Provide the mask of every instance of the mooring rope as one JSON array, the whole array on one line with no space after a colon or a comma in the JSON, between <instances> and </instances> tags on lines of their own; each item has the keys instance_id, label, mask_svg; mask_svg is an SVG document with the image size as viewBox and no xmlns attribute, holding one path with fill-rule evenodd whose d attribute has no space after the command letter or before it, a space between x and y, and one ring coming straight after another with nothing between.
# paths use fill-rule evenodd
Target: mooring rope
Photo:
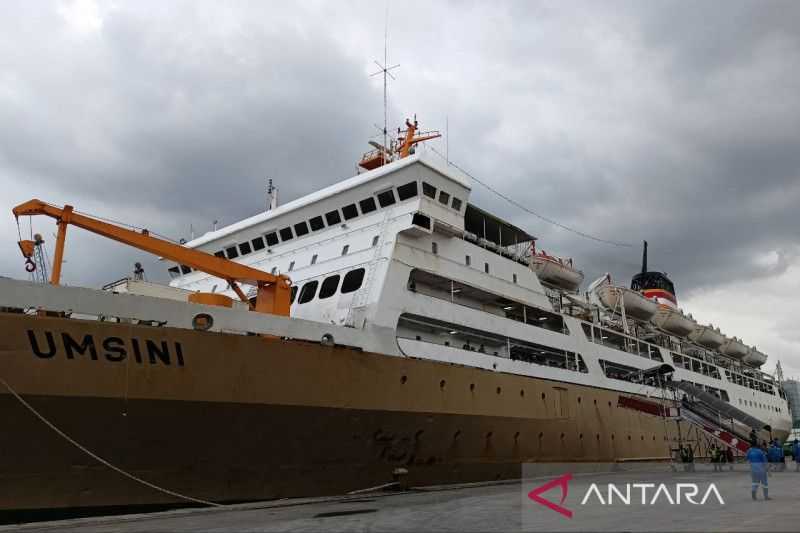
<instances>
[{"instance_id":1,"label":"mooring rope","mask_svg":"<svg viewBox=\"0 0 800 533\"><path fill-rule=\"evenodd\" d=\"M138 477L114 465L82 445L56 426L46 418L24 399L0 376L0 381L11 394L28 410L47 426L69 443L97 461L127 478L160 492L180 499L213 507L222 507L225 505L185 495L162 487Z\"/></svg>"}]
</instances>

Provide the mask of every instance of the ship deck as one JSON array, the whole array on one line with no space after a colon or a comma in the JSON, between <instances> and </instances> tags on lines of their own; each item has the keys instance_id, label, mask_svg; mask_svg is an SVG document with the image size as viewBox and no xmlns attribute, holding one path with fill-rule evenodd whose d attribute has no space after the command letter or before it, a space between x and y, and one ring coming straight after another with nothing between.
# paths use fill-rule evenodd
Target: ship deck
<instances>
[{"instance_id":1,"label":"ship deck","mask_svg":"<svg viewBox=\"0 0 800 533\"><path fill-rule=\"evenodd\" d=\"M123 532L160 531L483 531L537 530L592 531L797 531L797 511L796 489L800 478L793 462L787 459L787 471L770 474L770 501L751 500L749 465L736 464L733 471L713 472L710 464L697 464L697 473L677 472L637 472L635 481L629 478L629 473L575 475L569 483L569 496L563 506L574 509L574 517L568 519L527 499L527 492L553 478L535 478L519 481L456 486L432 487L402 492L380 492L337 497L285 500L234 505L216 508L177 509L145 514L94 517L0 527L0 531L106 531ZM586 507L579 504L593 482L605 493L608 482L623 488L625 483L645 482L673 487L678 483L696 483L701 487L700 500L708 484L713 483L724 500L723 506L712 496L705 505L671 505L663 498L654 505L640 505L638 492L634 492L631 505L602 506L593 499ZM558 490L542 494L558 503Z\"/></svg>"}]
</instances>

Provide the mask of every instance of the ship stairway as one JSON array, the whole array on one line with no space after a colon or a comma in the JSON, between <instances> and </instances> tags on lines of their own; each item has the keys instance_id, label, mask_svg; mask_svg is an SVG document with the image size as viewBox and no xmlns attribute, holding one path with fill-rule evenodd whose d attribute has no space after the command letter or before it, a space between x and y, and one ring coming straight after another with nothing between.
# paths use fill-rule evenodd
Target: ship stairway
<instances>
[{"instance_id":1,"label":"ship stairway","mask_svg":"<svg viewBox=\"0 0 800 533\"><path fill-rule=\"evenodd\" d=\"M684 393L684 397L687 401L682 403L690 405L702 414L718 414L718 417L728 420L733 420L745 427L749 428L758 432L764 431L768 432L772 430L769 425L737 408L731 405L717 396L706 391L687 381L673 381L668 384L677 391Z\"/></svg>"},{"instance_id":2,"label":"ship stairway","mask_svg":"<svg viewBox=\"0 0 800 533\"><path fill-rule=\"evenodd\" d=\"M367 271L361 288L357 292L349 309L345 322L345 326L359 329L363 328L366 321L366 310L372 290L376 274L386 240L387 232L387 228L391 220L390 215L392 210L389 209L385 211L379 230L379 235L378 242L375 244L373 256L366 267Z\"/></svg>"}]
</instances>

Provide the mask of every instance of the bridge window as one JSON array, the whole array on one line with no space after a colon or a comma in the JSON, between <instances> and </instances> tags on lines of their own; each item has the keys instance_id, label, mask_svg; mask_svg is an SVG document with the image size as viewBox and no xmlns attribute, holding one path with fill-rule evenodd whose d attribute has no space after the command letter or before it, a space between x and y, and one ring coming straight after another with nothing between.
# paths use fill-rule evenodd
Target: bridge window
<instances>
[{"instance_id":1,"label":"bridge window","mask_svg":"<svg viewBox=\"0 0 800 533\"><path fill-rule=\"evenodd\" d=\"M233 259L238 257L239 255L238 251L236 247L237 246L231 246L233 247L226 248L226 254L228 258L229 259Z\"/></svg>"},{"instance_id":2,"label":"bridge window","mask_svg":"<svg viewBox=\"0 0 800 533\"><path fill-rule=\"evenodd\" d=\"M314 254L311 259L311 260L310 264L313 265L317 262L318 256L317 254Z\"/></svg>"},{"instance_id":3,"label":"bridge window","mask_svg":"<svg viewBox=\"0 0 800 533\"><path fill-rule=\"evenodd\" d=\"M171 278L175 278L179 276L180 276L180 272L179 267L175 266L168 269L169 274Z\"/></svg>"},{"instance_id":4,"label":"bridge window","mask_svg":"<svg viewBox=\"0 0 800 533\"><path fill-rule=\"evenodd\" d=\"M338 224L341 222L341 217L338 211L334 210L325 214L325 218L328 225L330 226Z\"/></svg>"},{"instance_id":5,"label":"bridge window","mask_svg":"<svg viewBox=\"0 0 800 533\"><path fill-rule=\"evenodd\" d=\"M392 205L396 203L393 190L389 189L380 193L377 195L380 206L385 208Z\"/></svg>"},{"instance_id":6,"label":"bridge window","mask_svg":"<svg viewBox=\"0 0 800 533\"><path fill-rule=\"evenodd\" d=\"M370 213L376 210L377 208L374 198L370 197L358 202L361 209L362 214Z\"/></svg>"},{"instance_id":7,"label":"bridge window","mask_svg":"<svg viewBox=\"0 0 800 533\"><path fill-rule=\"evenodd\" d=\"M268 246L275 246L279 243L278 236L276 232L271 232L267 234L266 233L265 238L266 242Z\"/></svg>"},{"instance_id":8,"label":"bridge window","mask_svg":"<svg viewBox=\"0 0 800 533\"><path fill-rule=\"evenodd\" d=\"M294 225L295 233L297 237L303 236L309 233L309 230L306 222L304 221Z\"/></svg>"},{"instance_id":9,"label":"bridge window","mask_svg":"<svg viewBox=\"0 0 800 533\"><path fill-rule=\"evenodd\" d=\"M343 256L347 255L347 254L349 250L349 244L347 244L343 246L341 254Z\"/></svg>"},{"instance_id":10,"label":"bridge window","mask_svg":"<svg viewBox=\"0 0 800 533\"><path fill-rule=\"evenodd\" d=\"M426 182L423 182L422 185L423 194L433 199L435 199L436 195L436 187L435 187L431 185Z\"/></svg>"},{"instance_id":11,"label":"bridge window","mask_svg":"<svg viewBox=\"0 0 800 533\"><path fill-rule=\"evenodd\" d=\"M484 272L488 274L490 272L489 263L487 262L485 263L484 264Z\"/></svg>"},{"instance_id":12,"label":"bridge window","mask_svg":"<svg viewBox=\"0 0 800 533\"><path fill-rule=\"evenodd\" d=\"M293 235L291 227L285 227L287 228L280 229L279 232L280 237L282 242L285 242L292 239Z\"/></svg>"},{"instance_id":13,"label":"bridge window","mask_svg":"<svg viewBox=\"0 0 800 533\"><path fill-rule=\"evenodd\" d=\"M359 289L362 284L365 272L365 268L358 268L347 273L344 277L341 288L341 293L345 294L353 292Z\"/></svg>"},{"instance_id":14,"label":"bridge window","mask_svg":"<svg viewBox=\"0 0 800 533\"><path fill-rule=\"evenodd\" d=\"M249 242L239 243L239 248L241 255L245 255L250 254L252 250Z\"/></svg>"},{"instance_id":15,"label":"bridge window","mask_svg":"<svg viewBox=\"0 0 800 533\"><path fill-rule=\"evenodd\" d=\"M251 241L253 249L254 250L256 251L264 249L265 247L264 241L262 237L257 237Z\"/></svg>"},{"instance_id":16,"label":"bridge window","mask_svg":"<svg viewBox=\"0 0 800 533\"><path fill-rule=\"evenodd\" d=\"M370 246L374 247L378 244L379 240L379 236L377 235L375 235L372 240L372 245Z\"/></svg>"},{"instance_id":17,"label":"bridge window","mask_svg":"<svg viewBox=\"0 0 800 533\"><path fill-rule=\"evenodd\" d=\"M354 218L358 216L358 211L355 204L350 204L343 207L342 212L345 220L349 220Z\"/></svg>"},{"instance_id":18,"label":"bridge window","mask_svg":"<svg viewBox=\"0 0 800 533\"><path fill-rule=\"evenodd\" d=\"M214 256L222 258L224 258L226 257L224 251L221 251L221 250L214 253Z\"/></svg>"},{"instance_id":19,"label":"bridge window","mask_svg":"<svg viewBox=\"0 0 800 533\"><path fill-rule=\"evenodd\" d=\"M291 288L290 295L290 305L294 303L298 290L298 286L294 284Z\"/></svg>"},{"instance_id":20,"label":"bridge window","mask_svg":"<svg viewBox=\"0 0 800 533\"><path fill-rule=\"evenodd\" d=\"M298 304L303 304L309 302L314 299L317 289L318 285L318 281L315 280L305 283L300 291L300 294L298 300Z\"/></svg>"},{"instance_id":21,"label":"bridge window","mask_svg":"<svg viewBox=\"0 0 800 533\"><path fill-rule=\"evenodd\" d=\"M459 198L453 197L452 200L451 207L459 212L462 206L462 202Z\"/></svg>"},{"instance_id":22,"label":"bridge window","mask_svg":"<svg viewBox=\"0 0 800 533\"><path fill-rule=\"evenodd\" d=\"M339 275L335 275L326 278L322 283L319 294L319 299L325 299L330 297L335 294L339 284L340 277Z\"/></svg>"},{"instance_id":23,"label":"bridge window","mask_svg":"<svg viewBox=\"0 0 800 533\"><path fill-rule=\"evenodd\" d=\"M397 189L398 196L401 202L403 201L417 196L418 192L416 180L400 186Z\"/></svg>"},{"instance_id":24,"label":"bridge window","mask_svg":"<svg viewBox=\"0 0 800 533\"><path fill-rule=\"evenodd\" d=\"M468 255L466 255L465 258L465 264L466 266L470 266L471 264L471 257Z\"/></svg>"},{"instance_id":25,"label":"bridge window","mask_svg":"<svg viewBox=\"0 0 800 533\"><path fill-rule=\"evenodd\" d=\"M293 260L289 263L288 271L293 271L295 265L295 261Z\"/></svg>"},{"instance_id":26,"label":"bridge window","mask_svg":"<svg viewBox=\"0 0 800 533\"><path fill-rule=\"evenodd\" d=\"M444 191L440 191L439 194L439 201L441 204L448 205L450 198L450 194Z\"/></svg>"},{"instance_id":27,"label":"bridge window","mask_svg":"<svg viewBox=\"0 0 800 533\"><path fill-rule=\"evenodd\" d=\"M324 228L324 224L323 220L321 216L317 216L310 219L309 222L312 231L316 231L320 230Z\"/></svg>"}]
</instances>

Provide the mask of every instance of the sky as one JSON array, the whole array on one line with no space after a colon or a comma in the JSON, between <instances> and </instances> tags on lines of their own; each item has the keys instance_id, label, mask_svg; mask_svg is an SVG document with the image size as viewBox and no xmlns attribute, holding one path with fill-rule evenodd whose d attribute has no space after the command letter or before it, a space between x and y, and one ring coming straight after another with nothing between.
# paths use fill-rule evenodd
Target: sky
<instances>
[{"instance_id":1,"label":"sky","mask_svg":"<svg viewBox=\"0 0 800 533\"><path fill-rule=\"evenodd\" d=\"M676 284L680 306L702 322L709 322L769 354L768 371L779 359L787 376L800 376L800 330L796 323L800 282L800 3L791 1L515 2L336 2L72 1L8 2L0 26L0 214L0 275L25 278L11 206L34 197L143 227L178 240L264 211L266 179L274 179L283 203L349 177L383 121L382 78L371 75L383 59L387 19L389 64L399 64L389 85L389 128L416 114L423 129L442 129L448 139L430 143L471 174L534 211L582 232L632 245L611 247L548 224L475 184L471 201L531 231L547 252L574 258L590 280L606 272L625 285L640 266L642 239L650 241L650 268L666 271ZM98 286L129 274L134 261L141 261L151 279L164 280L164 265L138 252L70 227L63 278L69 285ZM55 227L51 219L20 220L20 233L41 232L52 249Z\"/></svg>"}]
</instances>

